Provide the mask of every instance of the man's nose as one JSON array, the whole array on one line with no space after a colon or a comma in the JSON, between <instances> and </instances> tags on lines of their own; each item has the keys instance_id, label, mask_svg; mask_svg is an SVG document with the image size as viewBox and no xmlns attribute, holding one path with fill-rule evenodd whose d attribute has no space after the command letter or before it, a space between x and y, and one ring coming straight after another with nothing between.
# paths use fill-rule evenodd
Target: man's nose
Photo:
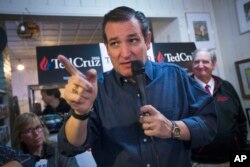
<instances>
[{"instance_id":1,"label":"man's nose","mask_svg":"<svg viewBox=\"0 0 250 167\"><path fill-rule=\"evenodd\" d=\"M200 61L201 62L197 63L197 67L200 68L201 68L205 65Z\"/></svg>"},{"instance_id":2,"label":"man's nose","mask_svg":"<svg viewBox=\"0 0 250 167\"><path fill-rule=\"evenodd\" d=\"M126 58L130 56L131 52L130 47L126 44L122 44L120 49L121 55L121 56Z\"/></svg>"}]
</instances>

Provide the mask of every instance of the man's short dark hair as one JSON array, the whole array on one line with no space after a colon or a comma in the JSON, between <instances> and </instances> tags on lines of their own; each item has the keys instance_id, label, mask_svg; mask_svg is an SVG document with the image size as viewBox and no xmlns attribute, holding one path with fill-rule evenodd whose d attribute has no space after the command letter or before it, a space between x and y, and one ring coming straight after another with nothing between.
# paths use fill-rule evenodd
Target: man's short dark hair
<instances>
[{"instance_id":1,"label":"man's short dark hair","mask_svg":"<svg viewBox=\"0 0 250 167\"><path fill-rule=\"evenodd\" d=\"M59 89L55 88L56 89L42 89L41 92L43 92L50 96L55 96L53 97L60 98L61 97L61 93L60 93Z\"/></svg>"},{"instance_id":2,"label":"man's short dark hair","mask_svg":"<svg viewBox=\"0 0 250 167\"><path fill-rule=\"evenodd\" d=\"M103 39L106 44L107 42L107 37L105 31L105 27L108 22L118 22L127 21L133 18L133 17L137 19L141 26L141 30L144 37L145 39L147 36L148 32L150 32L150 27L148 21L143 13L139 11L135 11L134 9L124 6L120 6L122 7L118 7L108 12L108 13L104 15L103 24L102 22Z\"/></svg>"}]
</instances>

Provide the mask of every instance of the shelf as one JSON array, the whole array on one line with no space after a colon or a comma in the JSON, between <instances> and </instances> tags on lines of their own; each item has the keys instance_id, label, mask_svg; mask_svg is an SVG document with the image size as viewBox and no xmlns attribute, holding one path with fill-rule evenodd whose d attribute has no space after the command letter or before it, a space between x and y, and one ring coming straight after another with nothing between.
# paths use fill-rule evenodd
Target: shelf
<instances>
[{"instance_id":1,"label":"shelf","mask_svg":"<svg viewBox=\"0 0 250 167\"><path fill-rule=\"evenodd\" d=\"M3 119L8 117L9 115L9 114L8 110L3 110L5 111L1 111L0 114L0 119Z\"/></svg>"},{"instance_id":2,"label":"shelf","mask_svg":"<svg viewBox=\"0 0 250 167\"><path fill-rule=\"evenodd\" d=\"M6 96L6 91L5 91L1 89L0 90L1 101L0 99L1 103L0 104L0 119L3 119L9 116L8 109L6 105L7 104L1 104L5 101L2 99L4 96L5 94Z\"/></svg>"},{"instance_id":3,"label":"shelf","mask_svg":"<svg viewBox=\"0 0 250 167\"><path fill-rule=\"evenodd\" d=\"M6 94L6 91L1 89L0 90L0 95L2 95Z\"/></svg>"},{"instance_id":4,"label":"shelf","mask_svg":"<svg viewBox=\"0 0 250 167\"><path fill-rule=\"evenodd\" d=\"M50 89L57 88L62 88L66 85L64 84L48 84L46 85L28 85L28 89L33 90Z\"/></svg>"}]
</instances>

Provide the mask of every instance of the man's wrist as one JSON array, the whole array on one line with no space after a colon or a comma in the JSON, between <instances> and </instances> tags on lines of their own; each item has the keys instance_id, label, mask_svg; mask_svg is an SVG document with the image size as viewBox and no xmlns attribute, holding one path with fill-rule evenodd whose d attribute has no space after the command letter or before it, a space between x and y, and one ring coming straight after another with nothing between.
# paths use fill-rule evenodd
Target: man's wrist
<instances>
[{"instance_id":1,"label":"man's wrist","mask_svg":"<svg viewBox=\"0 0 250 167\"><path fill-rule=\"evenodd\" d=\"M180 128L176 123L175 121L171 121L172 125L171 132L171 138L174 139L180 139L181 137L180 132L181 134L181 129Z\"/></svg>"},{"instance_id":2,"label":"man's wrist","mask_svg":"<svg viewBox=\"0 0 250 167\"><path fill-rule=\"evenodd\" d=\"M71 116L75 118L76 119L83 121L89 118L90 113L94 110L93 109L92 107L89 112L81 115L81 114L76 113L72 108L71 112Z\"/></svg>"}]
</instances>

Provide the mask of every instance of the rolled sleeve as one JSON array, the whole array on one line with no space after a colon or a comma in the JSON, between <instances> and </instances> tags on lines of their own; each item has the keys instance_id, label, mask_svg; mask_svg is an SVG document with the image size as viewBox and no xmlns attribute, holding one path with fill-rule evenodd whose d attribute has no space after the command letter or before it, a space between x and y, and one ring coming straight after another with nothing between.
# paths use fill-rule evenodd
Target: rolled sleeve
<instances>
[{"instance_id":1,"label":"rolled sleeve","mask_svg":"<svg viewBox=\"0 0 250 167\"><path fill-rule=\"evenodd\" d=\"M200 107L200 110L196 111L196 113L194 116L187 118L183 119L183 121L187 126L189 129L191 137L191 147L193 148L204 145L209 144L214 138L217 132L217 117L216 110L213 98L212 97L205 100L206 104L202 104L203 107Z\"/></svg>"},{"instance_id":2,"label":"rolled sleeve","mask_svg":"<svg viewBox=\"0 0 250 167\"><path fill-rule=\"evenodd\" d=\"M58 134L58 151L62 154L69 157L74 156L83 152L87 150L86 149L84 146L85 145L81 146L77 146L77 147L69 143L69 142L66 137L65 130L65 125L67 124L64 124L60 130Z\"/></svg>"}]
</instances>

